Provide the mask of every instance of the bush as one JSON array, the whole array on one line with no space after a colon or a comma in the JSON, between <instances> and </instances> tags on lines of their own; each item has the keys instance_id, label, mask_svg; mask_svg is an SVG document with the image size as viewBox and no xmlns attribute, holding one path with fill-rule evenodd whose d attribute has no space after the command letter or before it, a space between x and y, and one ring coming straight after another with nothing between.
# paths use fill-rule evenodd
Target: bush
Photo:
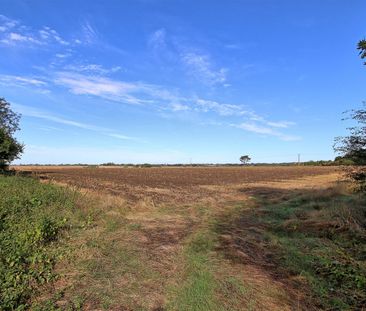
<instances>
[{"instance_id":1,"label":"bush","mask_svg":"<svg viewBox=\"0 0 366 311\"><path fill-rule=\"evenodd\" d=\"M54 265L60 257L61 253L57 243L63 230L70 226L70 220L74 207L74 195L69 191L55 186L42 184L30 178L0 176L0 269L0 310L24 310L29 308L29 299L37 293L37 288L42 284L48 283L54 280L56 276L53 270Z\"/></svg>"}]
</instances>

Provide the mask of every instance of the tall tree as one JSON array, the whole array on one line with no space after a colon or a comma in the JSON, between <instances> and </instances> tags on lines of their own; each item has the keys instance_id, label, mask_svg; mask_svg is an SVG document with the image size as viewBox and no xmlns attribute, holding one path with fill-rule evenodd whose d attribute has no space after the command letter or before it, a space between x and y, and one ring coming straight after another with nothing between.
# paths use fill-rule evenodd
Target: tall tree
<instances>
[{"instance_id":1,"label":"tall tree","mask_svg":"<svg viewBox=\"0 0 366 311\"><path fill-rule=\"evenodd\" d=\"M348 136L336 138L334 149L344 158L351 160L356 165L345 167L346 176L356 183L358 190L366 191L366 102L363 102L363 106L362 108L349 111L350 118L356 122L355 126L348 128L349 132ZM359 54L362 60L366 58L366 40L364 39L357 44L357 49L360 50Z\"/></svg>"},{"instance_id":2,"label":"tall tree","mask_svg":"<svg viewBox=\"0 0 366 311\"><path fill-rule=\"evenodd\" d=\"M5 100L4 98L0 98L0 171L5 170L11 162L15 159L19 158L24 148L23 144L19 143L14 136L14 133L20 129L19 126L20 114L15 113L10 107L10 103Z\"/></svg>"}]
</instances>

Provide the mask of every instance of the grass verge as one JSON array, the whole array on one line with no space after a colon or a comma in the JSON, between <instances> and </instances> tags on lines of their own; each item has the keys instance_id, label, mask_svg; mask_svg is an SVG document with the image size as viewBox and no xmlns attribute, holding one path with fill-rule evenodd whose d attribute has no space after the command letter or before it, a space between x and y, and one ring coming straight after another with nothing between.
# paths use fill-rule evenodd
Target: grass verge
<instances>
[{"instance_id":1,"label":"grass verge","mask_svg":"<svg viewBox=\"0 0 366 311\"><path fill-rule=\"evenodd\" d=\"M366 306L366 198L334 188L303 193L298 192L292 193L259 188L255 195L257 208L244 210L240 213L224 219L216 228L219 234L232 235L232 240L236 242L228 248L222 247L231 259L240 260L238 253L243 252L251 255L245 260L265 268L276 277L301 290L303 297L301 305L307 305L304 309L318 308L329 310L360 310Z\"/></svg>"},{"instance_id":2,"label":"grass verge","mask_svg":"<svg viewBox=\"0 0 366 311\"><path fill-rule=\"evenodd\" d=\"M53 282L57 279L57 275L54 271L54 266L65 255L66 247L60 241L70 229L81 225L82 214L75 206L78 194L64 188L48 184L43 184L31 178L0 175L0 310L23 310L32 308L32 303L39 294L42 287Z\"/></svg>"}]
</instances>

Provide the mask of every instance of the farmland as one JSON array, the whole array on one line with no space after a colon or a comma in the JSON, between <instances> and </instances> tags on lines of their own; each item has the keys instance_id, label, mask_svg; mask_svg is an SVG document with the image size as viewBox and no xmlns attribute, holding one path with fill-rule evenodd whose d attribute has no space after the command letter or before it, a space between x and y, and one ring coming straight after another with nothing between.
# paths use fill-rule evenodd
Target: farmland
<instances>
[{"instance_id":1,"label":"farmland","mask_svg":"<svg viewBox=\"0 0 366 311\"><path fill-rule=\"evenodd\" d=\"M130 201L135 201L141 199L151 198L159 202L175 199L183 203L199 198L204 199L220 192L225 192L236 185L252 185L259 182L271 182L306 177L325 175L336 172L338 168L332 167L260 167L168 167L139 168L133 167L129 168L81 167L35 167L19 167L22 171L32 173L40 178L70 185L79 188L116 195L120 195Z\"/></svg>"},{"instance_id":2,"label":"farmland","mask_svg":"<svg viewBox=\"0 0 366 311\"><path fill-rule=\"evenodd\" d=\"M46 198L65 200L65 193L56 197L41 193L65 188L68 207L65 211L60 204L53 202L47 213L62 222L58 245L65 255L54 263L54 275L49 283L36 286L27 303L35 309L44 310L221 310L317 310L321 309L358 310L365 304L365 261L362 255L365 250L364 221L364 198L350 193L345 184L339 182L340 174L335 167L186 167L121 168L16 166L19 174L35 178L6 177L3 182L21 178L23 188L27 188L27 180L32 181L32 190L37 182L42 189L23 193L38 193L42 198L38 200L32 196L23 202L39 202L40 214L47 204Z\"/></svg>"}]
</instances>

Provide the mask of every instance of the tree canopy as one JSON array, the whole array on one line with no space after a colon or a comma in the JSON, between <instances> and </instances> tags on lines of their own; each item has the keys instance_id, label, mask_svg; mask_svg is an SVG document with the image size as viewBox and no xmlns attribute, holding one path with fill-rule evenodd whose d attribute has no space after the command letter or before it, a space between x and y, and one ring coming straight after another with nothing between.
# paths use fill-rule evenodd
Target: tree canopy
<instances>
[{"instance_id":1,"label":"tree canopy","mask_svg":"<svg viewBox=\"0 0 366 311\"><path fill-rule=\"evenodd\" d=\"M20 115L11 110L10 105L4 98L0 98L0 170L4 170L9 164L9 163L18 158L23 151L24 147L23 144L19 143L14 136L14 133L20 129L19 126Z\"/></svg>"},{"instance_id":2,"label":"tree canopy","mask_svg":"<svg viewBox=\"0 0 366 311\"><path fill-rule=\"evenodd\" d=\"M359 54L361 58L361 59L365 59L366 57L366 39L364 39L360 41L359 42L357 46L358 51L359 49ZM363 63L366 65L366 62Z\"/></svg>"},{"instance_id":3,"label":"tree canopy","mask_svg":"<svg viewBox=\"0 0 366 311\"><path fill-rule=\"evenodd\" d=\"M239 160L244 164L248 164L246 163L250 162L251 158L247 155L242 155L244 156L241 156Z\"/></svg>"}]
</instances>

